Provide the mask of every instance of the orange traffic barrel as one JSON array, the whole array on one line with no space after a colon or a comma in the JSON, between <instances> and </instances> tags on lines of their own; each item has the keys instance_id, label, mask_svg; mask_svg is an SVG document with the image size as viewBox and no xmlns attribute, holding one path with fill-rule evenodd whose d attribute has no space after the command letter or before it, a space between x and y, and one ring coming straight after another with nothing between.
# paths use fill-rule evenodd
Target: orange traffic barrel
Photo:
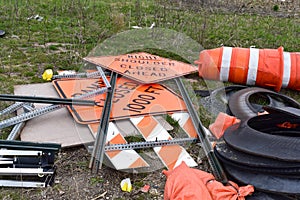
<instances>
[{"instance_id":1,"label":"orange traffic barrel","mask_svg":"<svg viewBox=\"0 0 300 200\"><path fill-rule=\"evenodd\" d=\"M284 57L285 69L287 69L287 74L283 79L284 82L285 80L285 84L283 84L283 87L285 87L296 90L300 91L300 53L298 52L294 52L288 53L290 52L284 52Z\"/></svg>"},{"instance_id":2,"label":"orange traffic barrel","mask_svg":"<svg viewBox=\"0 0 300 200\"><path fill-rule=\"evenodd\" d=\"M246 48L221 47L214 49L200 51L199 60L195 62L199 67L199 76L208 79L214 80L227 81L239 84L254 85L270 88L278 92L282 87L286 87L291 89L300 90L300 53L291 53L283 51L283 47L279 47L278 49L268 49Z\"/></svg>"}]
</instances>

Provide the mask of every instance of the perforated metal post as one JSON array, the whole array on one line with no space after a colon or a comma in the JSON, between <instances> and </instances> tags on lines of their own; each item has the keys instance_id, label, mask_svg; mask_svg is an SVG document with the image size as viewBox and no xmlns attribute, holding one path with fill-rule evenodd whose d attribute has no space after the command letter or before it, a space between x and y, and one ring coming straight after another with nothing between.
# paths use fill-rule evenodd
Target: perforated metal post
<instances>
[{"instance_id":1,"label":"perforated metal post","mask_svg":"<svg viewBox=\"0 0 300 200\"><path fill-rule=\"evenodd\" d=\"M198 136L200 141L201 141L202 147L205 152L207 157L213 173L216 179L224 184L228 184L228 180L224 171L221 165L215 155L213 151L213 149L204 129L202 124L197 113L194 108L191 100L181 79L176 77L175 81L182 96L184 100L196 131L197 131Z\"/></svg>"},{"instance_id":2,"label":"perforated metal post","mask_svg":"<svg viewBox=\"0 0 300 200\"><path fill-rule=\"evenodd\" d=\"M111 87L107 94L100 121L100 124L98 128L96 139L94 145L91 159L90 163L90 167L93 173L98 173L99 168L103 167L102 166L103 159L104 155L104 150L106 139L109 122L110 118L110 114L111 110L115 87L117 79L117 73L113 72L111 74L110 81L110 85Z\"/></svg>"}]
</instances>

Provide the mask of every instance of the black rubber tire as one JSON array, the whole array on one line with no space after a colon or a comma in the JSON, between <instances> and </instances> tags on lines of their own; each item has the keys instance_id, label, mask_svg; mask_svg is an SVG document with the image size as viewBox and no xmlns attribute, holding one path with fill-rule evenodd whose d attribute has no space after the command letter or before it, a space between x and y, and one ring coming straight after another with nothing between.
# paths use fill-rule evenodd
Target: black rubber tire
<instances>
[{"instance_id":1,"label":"black rubber tire","mask_svg":"<svg viewBox=\"0 0 300 200\"><path fill-rule=\"evenodd\" d=\"M283 107L287 106L296 108L300 108L300 103L293 99L287 96L266 89L254 87L250 87L236 92L230 96L228 104L231 113L239 119L243 121L244 121L252 117L257 116L257 113L263 111L263 106L258 106L260 105L250 103L250 100L249 100L252 95L261 95L265 97L269 102L268 106L273 107Z\"/></svg>"},{"instance_id":2,"label":"black rubber tire","mask_svg":"<svg viewBox=\"0 0 300 200\"><path fill-rule=\"evenodd\" d=\"M232 148L225 143L219 143L214 147L214 151L217 156L220 160L227 160L227 162L240 166L246 166L252 169L264 170L265 169L271 168L271 172L275 170L280 172L281 171L289 168L294 169L300 169L300 163L298 162L287 162L268 158L259 156L255 156L251 154L248 154L244 152L238 151L236 149Z\"/></svg>"},{"instance_id":3,"label":"black rubber tire","mask_svg":"<svg viewBox=\"0 0 300 200\"><path fill-rule=\"evenodd\" d=\"M291 198L285 195L277 194L268 193L264 192L256 191L251 195L245 197L246 200L295 200L295 198Z\"/></svg>"},{"instance_id":4,"label":"black rubber tire","mask_svg":"<svg viewBox=\"0 0 300 200\"><path fill-rule=\"evenodd\" d=\"M300 137L293 137L278 135L274 135L262 132L253 128L253 123L249 127L249 121L251 122L255 121L258 122L262 121L264 128L268 126L265 119L269 119L272 123L272 118L269 117L272 115L262 115L250 119L240 124L236 124L226 129L224 133L223 137L226 143L233 148L246 153L279 160L293 162L300 162ZM290 118L286 117L281 117L281 120L283 121ZM282 133L288 135L287 131Z\"/></svg>"},{"instance_id":5,"label":"black rubber tire","mask_svg":"<svg viewBox=\"0 0 300 200\"><path fill-rule=\"evenodd\" d=\"M300 195L300 179L298 178L289 178L276 176L272 175L268 175L263 173L254 173L247 171L237 169L228 165L225 165L224 167L226 171L235 181L240 182L247 185L249 184L254 186L256 191L257 190L277 194L296 195Z\"/></svg>"},{"instance_id":6,"label":"black rubber tire","mask_svg":"<svg viewBox=\"0 0 300 200\"><path fill-rule=\"evenodd\" d=\"M293 113L271 113L273 114L264 115L251 118L248 120L246 125L253 129L265 134L284 136L287 136L292 137L297 139L300 135L300 117L295 116ZM289 128L283 124L288 124L286 123L290 124Z\"/></svg>"},{"instance_id":7,"label":"black rubber tire","mask_svg":"<svg viewBox=\"0 0 300 200\"><path fill-rule=\"evenodd\" d=\"M219 159L222 164L222 166L228 166L234 168L238 170L241 170L253 173L262 173L266 175L273 176L275 176L287 178L296 178L300 179L300 168L264 168L250 167L246 165L242 165L231 162L230 161L225 159L217 154L216 155L218 159Z\"/></svg>"},{"instance_id":8,"label":"black rubber tire","mask_svg":"<svg viewBox=\"0 0 300 200\"><path fill-rule=\"evenodd\" d=\"M295 117L300 117L300 109L292 107L275 107L265 106L262 108L268 112L268 113L273 114L279 113L280 114L286 114L291 115Z\"/></svg>"},{"instance_id":9,"label":"black rubber tire","mask_svg":"<svg viewBox=\"0 0 300 200\"><path fill-rule=\"evenodd\" d=\"M232 115L229 109L228 104L229 99L231 95L240 90L247 88L247 86L241 85L231 85L224 87L218 88L214 90L194 90L195 94L199 96L204 97L205 98L201 98L200 103L205 108L213 115L217 116L220 111L227 113L227 114ZM211 105L212 106L214 107L212 109Z\"/></svg>"}]
</instances>

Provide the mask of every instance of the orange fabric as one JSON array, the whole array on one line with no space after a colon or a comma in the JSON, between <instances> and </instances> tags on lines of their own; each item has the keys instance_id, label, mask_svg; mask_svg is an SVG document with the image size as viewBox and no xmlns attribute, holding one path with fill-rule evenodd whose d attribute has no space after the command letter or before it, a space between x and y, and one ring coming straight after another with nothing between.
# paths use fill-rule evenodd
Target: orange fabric
<instances>
[{"instance_id":1,"label":"orange fabric","mask_svg":"<svg viewBox=\"0 0 300 200\"><path fill-rule=\"evenodd\" d=\"M251 185L244 186L240 187L235 183L231 181L229 181L229 185L227 186L225 186L221 183L215 180L207 183L207 188L209 191L211 195L213 200L245 200L245 196L252 194L254 191L254 187Z\"/></svg>"},{"instance_id":2,"label":"orange fabric","mask_svg":"<svg viewBox=\"0 0 300 200\"><path fill-rule=\"evenodd\" d=\"M167 177L164 193L164 200L244 200L245 196L249 195L254 192L254 187L250 185L240 187L236 184L230 181L230 185L226 186L219 182L215 180L213 175L209 173L197 169L189 168L184 161L179 166L172 170L168 171L164 170L163 172Z\"/></svg>"},{"instance_id":3,"label":"orange fabric","mask_svg":"<svg viewBox=\"0 0 300 200\"><path fill-rule=\"evenodd\" d=\"M163 172L167 177L164 193L164 200L213 200L202 179L200 178L204 178L208 180L215 178L211 174L198 170L193 169L188 167L185 162L183 162L174 169L169 171L164 170Z\"/></svg>"},{"instance_id":4,"label":"orange fabric","mask_svg":"<svg viewBox=\"0 0 300 200\"><path fill-rule=\"evenodd\" d=\"M223 136L224 132L228 127L232 126L232 125L240 122L240 120L235 117L225 114L227 113L220 112L217 117L214 123L209 126L210 131L212 132L217 139L219 139Z\"/></svg>"}]
</instances>

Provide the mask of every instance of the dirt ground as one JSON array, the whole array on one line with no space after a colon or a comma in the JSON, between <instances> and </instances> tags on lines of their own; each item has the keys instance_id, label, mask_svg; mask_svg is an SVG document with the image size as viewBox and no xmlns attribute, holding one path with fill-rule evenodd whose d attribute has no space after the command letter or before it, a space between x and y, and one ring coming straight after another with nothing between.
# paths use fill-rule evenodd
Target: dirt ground
<instances>
[{"instance_id":1,"label":"dirt ground","mask_svg":"<svg viewBox=\"0 0 300 200\"><path fill-rule=\"evenodd\" d=\"M261 15L263 16L286 17L294 17L299 18L300 14L299 9L300 11L300 6L299 1L295 0L221 0L223 1L217 0L171 0L168 2L177 2L178 6L184 9L188 8L195 10L204 9L208 10L212 12L220 12L241 14L241 13Z\"/></svg>"},{"instance_id":2,"label":"dirt ground","mask_svg":"<svg viewBox=\"0 0 300 200\"><path fill-rule=\"evenodd\" d=\"M102 199L149 199L163 200L164 189L166 178L163 174L162 169L149 173L128 173L115 170L104 165L102 167L97 174L93 174L88 167L91 155L83 145L79 147L65 149L58 153L55 164L57 167L54 184L50 187L39 189L34 188L30 189L22 188L4 188L0 189L0 192L3 198L7 200L12 199L47 199L51 200L62 199L87 199L91 200ZM209 171L208 163L201 148L197 145L195 145L190 149L190 154L195 156L195 160L200 155L201 159L198 167L197 168L205 171ZM120 181L126 178L130 178L133 188L132 192L125 192L121 190ZM146 193L142 192L141 189L144 185L150 185L150 190Z\"/></svg>"},{"instance_id":3,"label":"dirt ground","mask_svg":"<svg viewBox=\"0 0 300 200\"><path fill-rule=\"evenodd\" d=\"M158 200L163 199L164 188L166 179L162 173L162 169L149 173L127 173L114 170L104 165L97 175L91 173L91 172L87 167L90 159L90 155L84 147L80 148L66 150L60 153L57 163L58 168L57 172L56 183L59 186L50 187L43 192L43 194L37 194L37 198L42 197L46 199L156 199ZM133 185L133 190L130 192L125 192L121 190L120 185L121 180L129 177ZM198 167L198 168L209 172L209 166L207 165L206 158L203 158L202 163ZM150 185L150 189L148 193L142 193L141 188L145 185ZM199 151L203 151L198 147L193 148L194 154L199 154Z\"/></svg>"}]
</instances>

